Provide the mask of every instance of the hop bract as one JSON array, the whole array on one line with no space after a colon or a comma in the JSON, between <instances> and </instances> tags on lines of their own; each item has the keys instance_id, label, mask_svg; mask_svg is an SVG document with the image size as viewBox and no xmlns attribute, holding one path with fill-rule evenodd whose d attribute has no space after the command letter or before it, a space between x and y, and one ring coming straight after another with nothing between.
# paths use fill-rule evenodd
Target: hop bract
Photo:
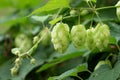
<instances>
[{"instance_id":1,"label":"hop bract","mask_svg":"<svg viewBox=\"0 0 120 80\"><path fill-rule=\"evenodd\" d=\"M71 32L71 38L74 46L79 49L82 45L84 45L86 38L86 30L84 25L75 25L77 26L73 26Z\"/></svg>"},{"instance_id":2,"label":"hop bract","mask_svg":"<svg viewBox=\"0 0 120 80\"><path fill-rule=\"evenodd\" d=\"M69 45L70 40L69 33L69 26L68 25L61 22L59 23L57 23L54 27L51 33L52 40L51 40L54 46L55 50L56 50L61 53L64 53L68 47Z\"/></svg>"},{"instance_id":3,"label":"hop bract","mask_svg":"<svg viewBox=\"0 0 120 80\"><path fill-rule=\"evenodd\" d=\"M94 28L91 28L87 30L86 45L86 47L91 50L95 49L96 45L95 41L94 40Z\"/></svg>"},{"instance_id":4,"label":"hop bract","mask_svg":"<svg viewBox=\"0 0 120 80\"><path fill-rule=\"evenodd\" d=\"M104 48L106 48L109 42L110 33L109 28L106 24L100 23L98 23L95 29L94 42L95 40L96 46L101 52Z\"/></svg>"}]
</instances>

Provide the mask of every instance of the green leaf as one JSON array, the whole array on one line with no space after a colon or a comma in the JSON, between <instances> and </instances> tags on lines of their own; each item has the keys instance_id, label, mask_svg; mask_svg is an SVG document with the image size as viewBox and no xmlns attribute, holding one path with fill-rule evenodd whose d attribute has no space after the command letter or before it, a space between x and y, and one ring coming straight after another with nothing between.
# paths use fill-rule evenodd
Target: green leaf
<instances>
[{"instance_id":1,"label":"green leaf","mask_svg":"<svg viewBox=\"0 0 120 80\"><path fill-rule=\"evenodd\" d=\"M56 65L57 64L65 61L73 58L79 57L85 54L89 54L91 52L89 50L85 49L78 51L74 51L74 49L71 49L71 47L69 47L68 51L64 54L57 58L52 60L49 62L45 64L36 71L39 72L40 72L45 70L51 67ZM73 48L74 47L72 47L72 48Z\"/></svg>"},{"instance_id":2,"label":"green leaf","mask_svg":"<svg viewBox=\"0 0 120 80\"><path fill-rule=\"evenodd\" d=\"M34 65L30 64L30 63L29 59L24 59L21 66L20 65L20 69L18 75L14 76L15 77L11 76L10 71L11 68L13 67L15 58L13 58L8 61L2 65L0 67L0 80L25 80L26 75L33 69L38 66L43 64L46 59L46 53L40 52L43 50L38 50L34 56L33 56L36 60L36 64Z\"/></svg>"},{"instance_id":3,"label":"green leaf","mask_svg":"<svg viewBox=\"0 0 120 80\"><path fill-rule=\"evenodd\" d=\"M54 19L48 22L51 24L52 25L53 25L57 23L58 21L62 20L62 16L59 17Z\"/></svg>"},{"instance_id":4,"label":"green leaf","mask_svg":"<svg viewBox=\"0 0 120 80\"><path fill-rule=\"evenodd\" d=\"M48 15L44 16L31 16L31 19L38 22L42 22L42 23L48 19L51 15Z\"/></svg>"},{"instance_id":5,"label":"green leaf","mask_svg":"<svg viewBox=\"0 0 120 80\"><path fill-rule=\"evenodd\" d=\"M120 72L120 58L119 60L120 54L118 57L118 60L114 66L112 70L110 67L111 66L105 65L107 64L100 66L102 67L100 67L95 71L93 72L88 80L117 80L119 76Z\"/></svg>"},{"instance_id":6,"label":"green leaf","mask_svg":"<svg viewBox=\"0 0 120 80\"><path fill-rule=\"evenodd\" d=\"M112 44L116 44L117 42L116 38L114 37L110 37L110 39L109 43Z\"/></svg>"},{"instance_id":7,"label":"green leaf","mask_svg":"<svg viewBox=\"0 0 120 80\"><path fill-rule=\"evenodd\" d=\"M100 19L101 19L101 21L111 21L118 19L117 18L115 11L117 10L114 9L103 9L105 10L100 10L98 11ZM98 22L100 21L99 18L97 17L98 16L94 17L94 20Z\"/></svg>"},{"instance_id":8,"label":"green leaf","mask_svg":"<svg viewBox=\"0 0 120 80\"><path fill-rule=\"evenodd\" d=\"M4 19L0 19L0 34L4 34L5 33L12 27L14 26L11 26L17 23L24 23L29 19L26 17L21 17L15 16L11 16L9 17L4 17ZM3 29L3 27L4 27L4 28Z\"/></svg>"},{"instance_id":9,"label":"green leaf","mask_svg":"<svg viewBox=\"0 0 120 80\"><path fill-rule=\"evenodd\" d=\"M69 1L67 0L49 0L49 2L45 5L44 6L37 9L32 12L29 16L33 15L34 14L46 11L49 11L54 10L60 8L66 8L67 7L68 9L69 5Z\"/></svg>"},{"instance_id":10,"label":"green leaf","mask_svg":"<svg viewBox=\"0 0 120 80\"><path fill-rule=\"evenodd\" d=\"M61 80L67 78L65 77L73 76L77 76L77 73L80 72L87 71L88 69L87 68L87 64L82 64L78 66L65 72L58 76L52 77L51 77L47 80Z\"/></svg>"},{"instance_id":11,"label":"green leaf","mask_svg":"<svg viewBox=\"0 0 120 80\"><path fill-rule=\"evenodd\" d=\"M115 37L117 40L120 40L120 25L117 24L112 22L110 22L108 23L110 28L111 36Z\"/></svg>"},{"instance_id":12,"label":"green leaf","mask_svg":"<svg viewBox=\"0 0 120 80\"><path fill-rule=\"evenodd\" d=\"M33 7L41 4L38 3L44 4L42 3L46 1L40 0L1 0L0 4L0 8L12 7L20 9L22 9L26 8L26 5L28 8L27 4L28 5L32 7Z\"/></svg>"},{"instance_id":13,"label":"green leaf","mask_svg":"<svg viewBox=\"0 0 120 80\"><path fill-rule=\"evenodd\" d=\"M96 0L90 0L95 3L98 1Z\"/></svg>"},{"instance_id":14,"label":"green leaf","mask_svg":"<svg viewBox=\"0 0 120 80\"><path fill-rule=\"evenodd\" d=\"M100 61L99 61L94 70L96 70L103 65L107 64L108 65L111 67L112 67L110 61L108 60L102 61L104 60Z\"/></svg>"},{"instance_id":15,"label":"green leaf","mask_svg":"<svg viewBox=\"0 0 120 80\"><path fill-rule=\"evenodd\" d=\"M86 6L86 1L84 0L70 0L70 7L76 8L80 8L81 7Z\"/></svg>"}]
</instances>

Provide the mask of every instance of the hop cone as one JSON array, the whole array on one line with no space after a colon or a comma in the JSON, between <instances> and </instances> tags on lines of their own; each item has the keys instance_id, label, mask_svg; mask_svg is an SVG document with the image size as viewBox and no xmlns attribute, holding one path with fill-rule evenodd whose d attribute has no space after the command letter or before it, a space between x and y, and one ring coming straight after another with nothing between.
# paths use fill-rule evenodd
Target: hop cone
<instances>
[{"instance_id":1,"label":"hop cone","mask_svg":"<svg viewBox=\"0 0 120 80\"><path fill-rule=\"evenodd\" d=\"M51 34L48 28L47 27L43 28L43 29L40 34L41 37L43 37L41 43L46 46L47 45L48 45L51 39Z\"/></svg>"},{"instance_id":2,"label":"hop cone","mask_svg":"<svg viewBox=\"0 0 120 80\"><path fill-rule=\"evenodd\" d=\"M86 44L87 48L91 50L92 50L96 47L94 39L94 28L91 28L87 30L87 31Z\"/></svg>"},{"instance_id":3,"label":"hop cone","mask_svg":"<svg viewBox=\"0 0 120 80\"><path fill-rule=\"evenodd\" d=\"M81 25L75 25L77 26L73 26L71 32L71 38L74 46L79 49L82 45L84 45L86 38L86 31L85 26Z\"/></svg>"},{"instance_id":4,"label":"hop cone","mask_svg":"<svg viewBox=\"0 0 120 80\"><path fill-rule=\"evenodd\" d=\"M69 33L69 26L68 25L61 22L59 23L57 23L54 27L51 33L52 40L51 40L54 46L55 50L56 50L61 53L64 53L68 47L69 45L70 40Z\"/></svg>"},{"instance_id":5,"label":"hop cone","mask_svg":"<svg viewBox=\"0 0 120 80\"><path fill-rule=\"evenodd\" d=\"M95 29L95 30L94 34L95 32L94 38L95 44L96 42L96 46L101 52L106 46L107 48L107 46L109 42L110 33L109 28L106 24L98 23Z\"/></svg>"}]
</instances>

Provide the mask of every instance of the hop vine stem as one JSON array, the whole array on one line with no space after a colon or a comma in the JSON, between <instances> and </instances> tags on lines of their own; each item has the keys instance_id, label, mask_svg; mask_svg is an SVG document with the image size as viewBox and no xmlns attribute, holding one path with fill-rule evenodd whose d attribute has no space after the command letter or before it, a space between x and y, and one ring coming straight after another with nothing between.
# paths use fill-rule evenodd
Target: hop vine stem
<instances>
[{"instance_id":1,"label":"hop vine stem","mask_svg":"<svg viewBox=\"0 0 120 80\"><path fill-rule=\"evenodd\" d=\"M108 9L120 7L120 6L108 6L104 7L96 8L96 11L106 9Z\"/></svg>"}]
</instances>

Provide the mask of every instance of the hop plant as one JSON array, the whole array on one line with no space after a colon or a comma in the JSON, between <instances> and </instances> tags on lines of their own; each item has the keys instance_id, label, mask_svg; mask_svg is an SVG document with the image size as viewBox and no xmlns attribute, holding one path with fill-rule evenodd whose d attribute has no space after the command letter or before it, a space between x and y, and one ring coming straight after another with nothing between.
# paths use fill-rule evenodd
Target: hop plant
<instances>
[{"instance_id":1,"label":"hop plant","mask_svg":"<svg viewBox=\"0 0 120 80\"><path fill-rule=\"evenodd\" d=\"M71 30L71 39L75 47L79 49L83 44L84 46L84 44L86 40L86 30L84 25L75 25L77 26L73 26Z\"/></svg>"},{"instance_id":2,"label":"hop plant","mask_svg":"<svg viewBox=\"0 0 120 80\"><path fill-rule=\"evenodd\" d=\"M91 28L87 30L86 45L86 47L91 50L95 49L96 45L95 41L94 40L94 30L96 29L93 28Z\"/></svg>"},{"instance_id":3,"label":"hop plant","mask_svg":"<svg viewBox=\"0 0 120 80\"><path fill-rule=\"evenodd\" d=\"M55 50L56 50L61 53L64 53L68 47L69 45L70 39L69 30L69 26L68 25L61 22L59 23L57 23L54 27L51 33L52 40L51 40L54 46Z\"/></svg>"},{"instance_id":4,"label":"hop plant","mask_svg":"<svg viewBox=\"0 0 120 80\"><path fill-rule=\"evenodd\" d=\"M110 33L109 28L106 24L98 23L95 29L94 34L95 32L94 38L95 44L96 42L96 46L101 52L106 46L107 48L107 46L109 42Z\"/></svg>"},{"instance_id":5,"label":"hop plant","mask_svg":"<svg viewBox=\"0 0 120 80\"><path fill-rule=\"evenodd\" d=\"M120 20L120 7L117 7L116 10L116 14L119 20ZM116 6L120 6L120 1L118 1L116 5Z\"/></svg>"}]
</instances>

